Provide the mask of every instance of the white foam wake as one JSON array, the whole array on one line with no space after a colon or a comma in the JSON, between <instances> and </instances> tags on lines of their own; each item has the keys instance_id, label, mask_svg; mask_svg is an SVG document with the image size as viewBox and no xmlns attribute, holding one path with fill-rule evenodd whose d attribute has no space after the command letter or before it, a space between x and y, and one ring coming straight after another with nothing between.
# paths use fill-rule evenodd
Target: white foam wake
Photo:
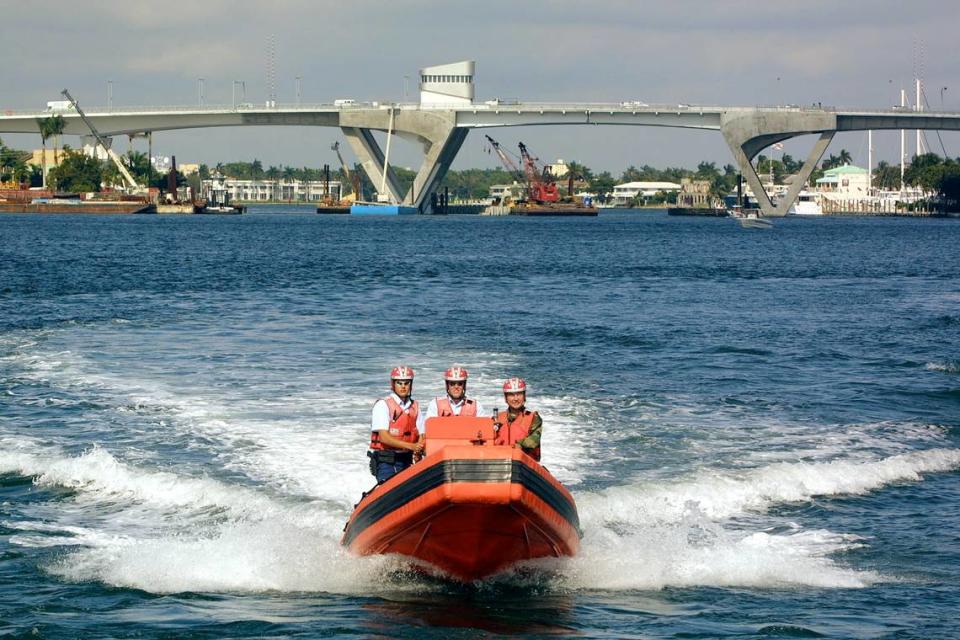
<instances>
[{"instance_id":1,"label":"white foam wake","mask_svg":"<svg viewBox=\"0 0 960 640\"><path fill-rule=\"evenodd\" d=\"M951 471L960 467L960 449L932 449L893 456L875 461L784 462L745 471L701 471L690 479L671 485L649 485L642 482L576 496L585 527L618 523L641 523L653 520L674 521L683 519L693 508L714 520L764 510L775 504L805 502L816 496L860 495L895 482L920 480L923 473Z\"/></svg>"},{"instance_id":2,"label":"white foam wake","mask_svg":"<svg viewBox=\"0 0 960 640\"><path fill-rule=\"evenodd\" d=\"M563 565L561 583L574 588L627 589L657 589L669 586L722 586L775 587L797 585L846 588L864 587L884 578L876 573L842 566L831 555L865 544L860 537L823 530L805 531L793 524L786 533L745 530L743 523L731 527L728 519L768 510L773 505L808 501L817 496L860 495L897 482L922 480L922 474L960 469L960 450L937 449L894 456L869 462L779 463L762 468L740 472L701 472L691 479L667 486L639 483L576 496L585 533L580 555Z\"/></svg>"},{"instance_id":3,"label":"white foam wake","mask_svg":"<svg viewBox=\"0 0 960 640\"><path fill-rule=\"evenodd\" d=\"M949 373L960 373L960 362L947 360L949 361L929 362L925 364L925 370Z\"/></svg>"},{"instance_id":4,"label":"white foam wake","mask_svg":"<svg viewBox=\"0 0 960 640\"><path fill-rule=\"evenodd\" d=\"M142 526L144 512L150 512L158 522L174 517L178 522L203 521L210 518L248 519L277 517L280 513L286 519L303 526L315 526L327 523L327 516L321 508L294 501L285 502L252 487L239 486L214 479L184 477L168 471L142 469L120 461L103 448L96 446L75 457L54 451L44 451L29 441L5 439L0 445L0 472L34 477L35 484L42 487L62 487L76 491L75 501L82 505L121 512L111 522L118 527L128 520L131 526ZM136 511L137 518L124 519L122 511Z\"/></svg>"}]
</instances>

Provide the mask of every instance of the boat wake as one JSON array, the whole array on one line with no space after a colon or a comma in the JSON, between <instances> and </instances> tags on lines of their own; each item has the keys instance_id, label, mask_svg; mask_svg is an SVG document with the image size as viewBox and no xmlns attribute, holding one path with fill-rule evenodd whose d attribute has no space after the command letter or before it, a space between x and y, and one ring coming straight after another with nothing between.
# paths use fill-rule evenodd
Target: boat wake
<instances>
[{"instance_id":1,"label":"boat wake","mask_svg":"<svg viewBox=\"0 0 960 640\"><path fill-rule=\"evenodd\" d=\"M75 456L47 448L40 443L21 438L1 442L0 474L34 478L36 489L62 492L56 501L24 506L0 525L17 532L10 539L15 545L69 548L45 568L52 574L68 581L90 581L159 593L191 591L232 592L296 591L362 594L440 589L439 583L410 572L403 558L384 556L357 558L347 554L337 542L348 511L343 505L200 477L186 477L120 461L99 447ZM702 472L682 481L655 484L642 480L596 492L577 493L584 534L580 556L571 559L531 561L489 580L488 585L535 586L558 591L639 589L702 586L780 587L795 586L858 588L889 578L841 565L833 555L867 544L857 536L823 530L805 530L798 524L763 515L776 506L807 503L817 497L857 496L897 483L922 481L924 474L960 469L960 449L934 449L877 459L812 463L778 463L750 470Z\"/></svg>"}]
</instances>

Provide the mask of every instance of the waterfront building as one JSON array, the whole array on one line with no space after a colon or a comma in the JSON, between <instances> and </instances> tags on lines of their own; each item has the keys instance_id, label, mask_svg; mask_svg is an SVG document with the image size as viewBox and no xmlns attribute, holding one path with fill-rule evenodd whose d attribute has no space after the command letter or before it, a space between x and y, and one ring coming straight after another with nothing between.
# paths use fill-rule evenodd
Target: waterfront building
<instances>
[{"instance_id":1,"label":"waterfront building","mask_svg":"<svg viewBox=\"0 0 960 640\"><path fill-rule=\"evenodd\" d=\"M713 200L710 194L711 181L707 180L696 180L689 178L682 178L680 191L677 194L676 207L701 208L714 206Z\"/></svg>"},{"instance_id":2,"label":"waterfront building","mask_svg":"<svg viewBox=\"0 0 960 640\"><path fill-rule=\"evenodd\" d=\"M325 181L303 181L295 179L261 180L240 180L215 175L210 179L201 181L201 196L209 200L219 202L235 202L239 201L256 202L280 201L293 202L320 202L328 199ZM330 180L329 185L330 190L329 199L335 201L342 199L341 182Z\"/></svg>"},{"instance_id":3,"label":"waterfront building","mask_svg":"<svg viewBox=\"0 0 960 640\"><path fill-rule=\"evenodd\" d=\"M867 170L853 165L847 164L824 171L824 176L816 181L816 190L824 194L831 194L828 198L837 199L860 199L865 198L870 194L869 175Z\"/></svg>"},{"instance_id":4,"label":"waterfront building","mask_svg":"<svg viewBox=\"0 0 960 640\"><path fill-rule=\"evenodd\" d=\"M566 162L562 158L553 163L545 164L545 170L556 179L566 177L569 172L569 168Z\"/></svg>"},{"instance_id":5,"label":"waterfront building","mask_svg":"<svg viewBox=\"0 0 960 640\"><path fill-rule=\"evenodd\" d=\"M637 200L641 200L644 202L660 193L669 194L675 194L681 190L681 185L673 182L651 181L638 181L615 185L613 193L613 200L612 202L614 206L629 206Z\"/></svg>"}]
</instances>

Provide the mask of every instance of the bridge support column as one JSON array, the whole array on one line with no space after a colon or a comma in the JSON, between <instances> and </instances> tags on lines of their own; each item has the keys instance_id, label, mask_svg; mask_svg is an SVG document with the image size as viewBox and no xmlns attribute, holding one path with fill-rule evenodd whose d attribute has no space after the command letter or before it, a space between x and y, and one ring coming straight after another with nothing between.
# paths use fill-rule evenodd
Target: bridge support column
<instances>
[{"instance_id":1,"label":"bridge support column","mask_svg":"<svg viewBox=\"0 0 960 640\"><path fill-rule=\"evenodd\" d=\"M388 193L380 195L386 195L394 202L401 202L401 188L394 172L390 167L386 167L386 178L384 182L385 160L384 154L369 128L351 127L342 126L342 130L354 153L360 161L362 167L378 192L383 184Z\"/></svg>"},{"instance_id":2,"label":"bridge support column","mask_svg":"<svg viewBox=\"0 0 960 640\"><path fill-rule=\"evenodd\" d=\"M425 155L424 161L415 179L412 189L407 195L407 201L416 206L424 213L428 213L431 205L430 195L434 193L448 170L468 134L468 129L452 127L446 136L438 138L432 141Z\"/></svg>"},{"instance_id":3,"label":"bridge support column","mask_svg":"<svg viewBox=\"0 0 960 640\"><path fill-rule=\"evenodd\" d=\"M820 112L799 115L792 113L726 113L721 117L721 130L744 177L758 201L762 214L768 217L784 217L836 133L836 114ZM753 158L763 149L780 141L812 133L819 133L820 137L814 145L783 200L775 207L764 189L752 163Z\"/></svg>"},{"instance_id":4,"label":"bridge support column","mask_svg":"<svg viewBox=\"0 0 960 640\"><path fill-rule=\"evenodd\" d=\"M421 145L425 157L410 190L401 197L401 188L392 170L388 166L386 184L390 196L394 201L417 207L421 213L430 213L430 197L442 180L467 136L468 130L456 127L456 114L452 112L407 110L394 107L392 134ZM340 113L340 126L367 174L377 187L382 183L385 162L384 155L370 130L388 131L391 125L389 109L350 109Z\"/></svg>"}]
</instances>

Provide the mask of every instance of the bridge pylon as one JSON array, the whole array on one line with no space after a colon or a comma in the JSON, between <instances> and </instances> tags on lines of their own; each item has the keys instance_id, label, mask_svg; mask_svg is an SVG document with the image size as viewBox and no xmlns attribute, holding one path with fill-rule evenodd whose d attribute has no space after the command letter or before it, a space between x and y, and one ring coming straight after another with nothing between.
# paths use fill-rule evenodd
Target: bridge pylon
<instances>
[{"instance_id":1,"label":"bridge pylon","mask_svg":"<svg viewBox=\"0 0 960 640\"><path fill-rule=\"evenodd\" d=\"M743 175L754 194L764 216L771 217L785 216L824 153L836 132L837 124L835 114L821 111L801 114L768 110L741 111L722 113L721 120L721 131ZM766 192L752 163L753 158L767 147L781 141L808 134L820 134L784 198L775 207Z\"/></svg>"},{"instance_id":2,"label":"bridge pylon","mask_svg":"<svg viewBox=\"0 0 960 640\"><path fill-rule=\"evenodd\" d=\"M383 184L388 192L386 195L396 202L416 207L423 213L430 213L430 196L442 180L467 136L468 129L456 127L456 111L425 111L392 107L370 109L362 108L343 110L340 115L340 126L369 179L378 187ZM424 159L410 188L404 195L393 169L386 165L385 155L372 134L373 130L383 131L420 144L423 150Z\"/></svg>"}]
</instances>

